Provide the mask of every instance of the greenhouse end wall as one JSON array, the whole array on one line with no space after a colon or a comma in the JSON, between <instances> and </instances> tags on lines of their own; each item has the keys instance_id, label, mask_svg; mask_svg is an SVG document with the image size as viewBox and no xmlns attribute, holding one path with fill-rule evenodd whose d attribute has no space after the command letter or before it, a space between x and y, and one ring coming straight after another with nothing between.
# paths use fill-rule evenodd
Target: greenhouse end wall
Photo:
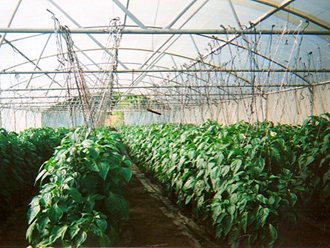
<instances>
[{"instance_id":1,"label":"greenhouse end wall","mask_svg":"<svg viewBox=\"0 0 330 248\"><path fill-rule=\"evenodd\" d=\"M177 123L188 123L199 124L209 120L215 120L226 125L232 124L241 121L245 121L253 123L259 121L268 120L275 123L292 124L301 124L309 115L320 115L324 113L330 112L330 84L326 83L308 88L303 88L295 90L276 92L261 96L257 96L253 98L247 98L235 101L228 101L215 105L203 105L192 108L178 108L174 110L157 110L163 114L161 116L144 111L126 112L124 116L124 121L126 125L141 125L155 123L162 123L166 122Z\"/></svg>"},{"instance_id":2,"label":"greenhouse end wall","mask_svg":"<svg viewBox=\"0 0 330 248\"><path fill-rule=\"evenodd\" d=\"M71 115L69 112L60 111L62 112L56 111L46 111L42 113L42 118L41 122L43 127L68 127L68 128L80 126L84 124L84 121L83 116L81 112L77 112Z\"/></svg>"},{"instance_id":3,"label":"greenhouse end wall","mask_svg":"<svg viewBox=\"0 0 330 248\"><path fill-rule=\"evenodd\" d=\"M5 108L1 110L1 127L7 129L5 130L19 132L27 128L36 128L41 127L41 114L42 113L28 110L21 110L7 109Z\"/></svg>"}]
</instances>

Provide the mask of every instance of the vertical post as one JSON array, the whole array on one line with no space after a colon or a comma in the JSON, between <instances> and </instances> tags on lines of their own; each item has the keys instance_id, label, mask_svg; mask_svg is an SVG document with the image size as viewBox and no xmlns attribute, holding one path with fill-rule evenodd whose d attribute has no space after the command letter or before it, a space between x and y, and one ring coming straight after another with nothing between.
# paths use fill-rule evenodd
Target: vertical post
<instances>
[{"instance_id":1,"label":"vertical post","mask_svg":"<svg viewBox=\"0 0 330 248\"><path fill-rule=\"evenodd\" d=\"M310 102L309 100L310 104L310 115L314 115L314 86L309 86L308 88L310 95L309 94Z\"/></svg>"},{"instance_id":2,"label":"vertical post","mask_svg":"<svg viewBox=\"0 0 330 248\"><path fill-rule=\"evenodd\" d=\"M265 98L262 98L263 103L262 101L261 105L262 103L262 121L268 120L267 108L268 100L268 94L265 94Z\"/></svg>"},{"instance_id":3,"label":"vertical post","mask_svg":"<svg viewBox=\"0 0 330 248\"><path fill-rule=\"evenodd\" d=\"M27 119L28 110L24 110L25 112L25 128L29 128L31 126L28 126L28 117Z\"/></svg>"},{"instance_id":4,"label":"vertical post","mask_svg":"<svg viewBox=\"0 0 330 248\"><path fill-rule=\"evenodd\" d=\"M266 94L265 109L265 113L266 111L265 116L266 120L269 121L269 99L268 94Z\"/></svg>"},{"instance_id":5,"label":"vertical post","mask_svg":"<svg viewBox=\"0 0 330 248\"><path fill-rule=\"evenodd\" d=\"M237 105L236 110L236 122L237 124L240 120L240 115L239 110L241 101L236 101L236 107Z\"/></svg>"},{"instance_id":6,"label":"vertical post","mask_svg":"<svg viewBox=\"0 0 330 248\"><path fill-rule=\"evenodd\" d=\"M14 121L14 130L16 133L16 110L13 110L14 119L13 117Z\"/></svg>"}]
</instances>

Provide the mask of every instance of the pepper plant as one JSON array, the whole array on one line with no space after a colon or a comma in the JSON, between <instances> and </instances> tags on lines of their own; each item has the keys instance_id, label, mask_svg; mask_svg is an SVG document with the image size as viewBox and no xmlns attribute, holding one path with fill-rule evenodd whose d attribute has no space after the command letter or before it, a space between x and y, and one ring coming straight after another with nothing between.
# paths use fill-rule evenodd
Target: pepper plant
<instances>
[{"instance_id":1,"label":"pepper plant","mask_svg":"<svg viewBox=\"0 0 330 248\"><path fill-rule=\"evenodd\" d=\"M116 239L121 221L128 217L128 204L123 196L123 188L129 181L132 175L131 162L127 157L125 147L121 141L118 133L105 129L100 129L89 132L83 128L79 128L65 137L52 158L43 164L36 180L41 186L39 194L33 198L30 204L29 217L29 227L26 234L29 243L35 247L52 246L78 247L86 242L93 242L97 241L103 246L112 244Z\"/></svg>"},{"instance_id":2,"label":"pepper plant","mask_svg":"<svg viewBox=\"0 0 330 248\"><path fill-rule=\"evenodd\" d=\"M50 158L54 151L55 147L59 145L67 130L65 129L40 128L35 129L31 128L23 131L18 134L14 132L9 132L4 129L0 129L0 197L1 201L0 208L0 220L5 219L15 208L23 203L30 198L33 190L33 183L35 178L42 163Z\"/></svg>"},{"instance_id":3,"label":"pepper plant","mask_svg":"<svg viewBox=\"0 0 330 248\"><path fill-rule=\"evenodd\" d=\"M320 117L311 117L302 126L276 125L266 121L261 123L251 124L242 122L226 127L214 122L209 121L199 126L190 125L163 124L159 125L127 127L122 128L123 137L129 146L131 154L144 170L152 175L165 186L169 193L175 196L179 205L192 210L195 217L202 221L210 220L213 224L214 233L217 238L224 239L233 247L242 245L253 246L273 246L278 239L278 231L282 225L294 225L297 221L297 209L312 203L320 207L326 208L329 204L329 177L330 173L329 160L330 149L329 144L330 131L329 126L329 115L324 115Z\"/></svg>"}]
</instances>

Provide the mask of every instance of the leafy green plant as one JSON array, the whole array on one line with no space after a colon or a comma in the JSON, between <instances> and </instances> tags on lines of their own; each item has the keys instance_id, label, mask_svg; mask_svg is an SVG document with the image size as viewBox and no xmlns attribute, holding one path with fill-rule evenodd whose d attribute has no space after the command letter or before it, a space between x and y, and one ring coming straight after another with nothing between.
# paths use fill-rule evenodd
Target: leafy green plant
<instances>
[{"instance_id":1,"label":"leafy green plant","mask_svg":"<svg viewBox=\"0 0 330 248\"><path fill-rule=\"evenodd\" d=\"M270 122L251 124L242 122L226 127L214 122L207 122L199 126L167 124L146 126L126 127L122 128L122 132L129 147L131 154L146 172L150 173L170 191L175 195L180 206L191 208L195 216L201 220L211 219L216 237L226 240L232 246L246 245L251 246L273 246L278 238L278 231L281 225L294 225L297 220L297 207L313 204L325 208L329 205L329 139L330 135L329 122L329 115L324 115L320 117L311 117L302 126L276 125Z\"/></svg>"},{"instance_id":2,"label":"leafy green plant","mask_svg":"<svg viewBox=\"0 0 330 248\"><path fill-rule=\"evenodd\" d=\"M40 165L50 157L54 151L55 146L59 145L66 131L65 129L59 130L59 131L49 128L42 128L38 129L28 129L18 134L14 132L8 132L4 129L0 129L0 197L1 201L0 210L0 219L4 219L18 206L28 199L31 195L33 188L33 183L38 171Z\"/></svg>"},{"instance_id":3,"label":"leafy green plant","mask_svg":"<svg viewBox=\"0 0 330 248\"><path fill-rule=\"evenodd\" d=\"M126 155L125 147L120 140L119 134L106 129L93 130L90 134L85 128L80 128L71 133L62 140L61 146L57 148L54 156L44 163L36 180L41 184L39 195L35 196L30 204L29 217L29 226L26 235L31 245L38 247L47 246L62 246L79 247L87 241L96 240L102 245L108 245L115 241L117 232L121 221L128 217L128 204L123 196L122 189L129 181L132 175L131 168L131 162Z\"/></svg>"},{"instance_id":4,"label":"leafy green plant","mask_svg":"<svg viewBox=\"0 0 330 248\"><path fill-rule=\"evenodd\" d=\"M31 128L27 129L20 133L19 132L18 138L23 142L29 142L35 145L37 154L40 160L40 165L51 157L54 153L55 147L59 146L61 141L68 132L68 128L56 128L45 127L41 128Z\"/></svg>"},{"instance_id":5,"label":"leafy green plant","mask_svg":"<svg viewBox=\"0 0 330 248\"><path fill-rule=\"evenodd\" d=\"M300 152L300 156L297 158L298 162L298 174L303 181L306 191L300 196L303 201L303 205L320 213L326 213L330 211L330 114L325 114L318 117L314 116L305 121L302 126L292 138L292 142Z\"/></svg>"}]
</instances>

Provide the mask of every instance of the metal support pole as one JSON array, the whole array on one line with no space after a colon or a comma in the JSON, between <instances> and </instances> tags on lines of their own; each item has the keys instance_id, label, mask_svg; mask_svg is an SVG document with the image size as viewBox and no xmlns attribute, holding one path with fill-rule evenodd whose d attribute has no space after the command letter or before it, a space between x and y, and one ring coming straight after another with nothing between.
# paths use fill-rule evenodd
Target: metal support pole
<instances>
[{"instance_id":1,"label":"metal support pole","mask_svg":"<svg viewBox=\"0 0 330 248\"><path fill-rule=\"evenodd\" d=\"M83 73L107 73L112 72L120 74L133 73L172 73L170 72L177 73L197 73L202 72L225 73L238 72L247 73L255 73L253 72L267 73L271 72L276 73L288 72L301 73L329 73L330 69L308 69L310 70L304 69L237 69L215 68L217 69L211 68L212 69L205 68L207 69L138 69L118 70L114 71L110 70L84 70ZM46 70L40 71L20 71L14 70L16 71L0 71L0 75L2 74L6 75L7 74L59 74L70 73L70 71L50 70L44 71Z\"/></svg>"},{"instance_id":2,"label":"metal support pole","mask_svg":"<svg viewBox=\"0 0 330 248\"><path fill-rule=\"evenodd\" d=\"M243 35L241 34L248 35L309 35L330 36L330 30L308 30L297 32L297 30L276 30L262 29L258 30L248 29L243 30L231 29L153 29L128 29L128 28L121 31L122 34L136 34L147 35L162 34L166 35L173 34L180 35L203 34L226 35ZM54 33L55 31L49 28L6 28L0 27L0 33ZM106 28L75 28L70 30L70 34L109 34L109 30ZM58 31L59 33L62 31Z\"/></svg>"},{"instance_id":3,"label":"metal support pole","mask_svg":"<svg viewBox=\"0 0 330 248\"><path fill-rule=\"evenodd\" d=\"M22 1L23 0L19 0L11 17L9 22L7 26L7 28L9 28L15 16L20 5ZM6 31L5 34L2 36L0 36L0 49L1 47L3 42L6 36Z\"/></svg>"},{"instance_id":4,"label":"metal support pole","mask_svg":"<svg viewBox=\"0 0 330 248\"><path fill-rule=\"evenodd\" d=\"M137 89L141 90L142 89L150 90L159 89L181 89L204 88L249 88L252 86L248 85L157 85L153 86L123 86L113 87L113 90ZM30 89L22 88L8 88L6 89L2 89L2 92L33 92L38 91L36 92L49 91L66 91L67 89L68 88L28 88ZM308 85L304 84L289 84L285 85L279 84L264 85L258 84L259 85L255 85L255 87L279 88L296 87L305 87ZM88 89L91 91L101 90L105 90L108 88L104 87L92 87ZM329 84L328 80L325 82L317 83L312 85L315 86L326 84ZM71 90L72 91L77 90L79 89L73 87L68 89Z\"/></svg>"}]
</instances>

